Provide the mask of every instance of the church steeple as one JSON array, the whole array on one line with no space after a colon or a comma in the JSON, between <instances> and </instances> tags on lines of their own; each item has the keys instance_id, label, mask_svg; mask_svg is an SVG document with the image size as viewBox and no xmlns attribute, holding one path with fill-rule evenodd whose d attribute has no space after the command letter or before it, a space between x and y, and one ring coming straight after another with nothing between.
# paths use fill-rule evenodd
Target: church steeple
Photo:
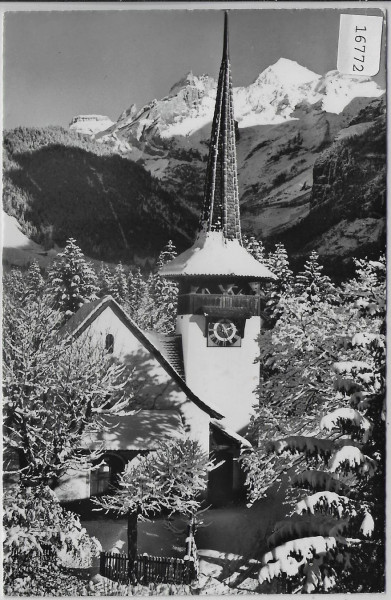
<instances>
[{"instance_id":1,"label":"church steeple","mask_svg":"<svg viewBox=\"0 0 391 600\"><path fill-rule=\"evenodd\" d=\"M223 53L218 82L208 161L204 194L204 201L200 224L201 232L222 231L225 239L229 240L236 239L241 242L241 236L239 206L239 197L237 173L235 135L235 126L233 106L233 95L229 51L228 12L225 12L224 37Z\"/></svg>"},{"instance_id":2,"label":"church steeple","mask_svg":"<svg viewBox=\"0 0 391 600\"><path fill-rule=\"evenodd\" d=\"M198 233L194 244L187 250L162 267L160 274L164 277L183 280L201 277L226 278L245 278L255 281L276 279L275 275L268 270L266 266L260 263L242 246L240 220L235 135L235 125L233 107L233 94L229 53L228 26L228 16L226 11L225 18L223 52L217 90L204 192L204 200Z\"/></svg>"},{"instance_id":3,"label":"church steeple","mask_svg":"<svg viewBox=\"0 0 391 600\"><path fill-rule=\"evenodd\" d=\"M240 225L238 184L235 143L235 129L228 35L228 19L226 12L225 19L223 53L217 90L204 192L204 201L199 230L193 245L161 268L159 272L163 277L178 280L178 299L176 333L181 337L186 384L200 396L215 404L226 418L226 424L241 435L248 425L254 402L254 390L259 384L259 363L255 360L259 353L258 337L262 326L264 295L261 283L278 279L268 268L253 257L242 244Z\"/></svg>"}]
</instances>

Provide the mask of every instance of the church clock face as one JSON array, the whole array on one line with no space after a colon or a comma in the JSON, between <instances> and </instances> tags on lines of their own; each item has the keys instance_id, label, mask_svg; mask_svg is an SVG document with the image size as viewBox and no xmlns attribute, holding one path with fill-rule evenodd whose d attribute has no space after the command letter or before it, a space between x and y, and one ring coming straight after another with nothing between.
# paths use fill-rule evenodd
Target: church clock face
<instances>
[{"instance_id":1,"label":"church clock face","mask_svg":"<svg viewBox=\"0 0 391 600\"><path fill-rule=\"evenodd\" d=\"M216 346L220 347L235 346L240 346L241 338L237 324L229 318L222 318L220 319L208 322L208 333L207 337L208 341L208 346Z\"/></svg>"}]
</instances>

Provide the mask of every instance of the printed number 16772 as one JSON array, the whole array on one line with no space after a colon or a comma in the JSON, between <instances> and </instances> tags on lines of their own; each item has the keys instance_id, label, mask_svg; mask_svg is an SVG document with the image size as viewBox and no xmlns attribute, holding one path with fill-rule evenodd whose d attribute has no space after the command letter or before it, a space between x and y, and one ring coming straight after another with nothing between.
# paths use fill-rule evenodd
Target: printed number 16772
<instances>
[{"instance_id":1,"label":"printed number 16772","mask_svg":"<svg viewBox=\"0 0 391 600\"><path fill-rule=\"evenodd\" d=\"M353 60L359 63L364 63L365 61L366 37L365 37L357 32L362 31L366 31L366 27L359 28L356 25L355 30L357 35L355 37L355 42L358 44L362 43L362 46L355 47L354 50L360 53L362 53L357 56L353 56ZM353 71L357 71L361 72L364 68L364 64L353 64Z\"/></svg>"}]
</instances>

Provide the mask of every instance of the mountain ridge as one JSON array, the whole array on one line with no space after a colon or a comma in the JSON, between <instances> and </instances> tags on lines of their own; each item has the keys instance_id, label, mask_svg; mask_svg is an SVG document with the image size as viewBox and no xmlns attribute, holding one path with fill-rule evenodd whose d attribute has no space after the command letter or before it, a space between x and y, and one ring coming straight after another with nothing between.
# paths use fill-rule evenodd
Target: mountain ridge
<instances>
[{"instance_id":1,"label":"mountain ridge","mask_svg":"<svg viewBox=\"0 0 391 600\"><path fill-rule=\"evenodd\" d=\"M69 133L59 128L33 129L21 128L5 134L4 171L4 203L7 213L17 218L24 233L38 243L63 245L67 236L79 237L83 251L93 258L130 263L154 259L168 239L172 238L181 252L193 241L201 208L210 134L210 115L214 105L214 80L208 76L199 77L190 71L170 88L169 95L160 100L153 100L139 110L133 105L123 111L118 120L103 132L87 133L85 127L102 123L108 117L82 115L77 118L85 129L77 134L77 120ZM371 89L379 96L383 92L368 79L360 81L364 96L350 99L357 83L333 72L320 76L299 65L302 78L290 96L270 80L291 66L289 59L282 59L259 75L241 94L258 94L256 101L247 103L237 130L237 156L242 226L244 233L261 238L269 249L276 241L284 241L297 265L309 249L321 250L321 259L327 263L329 273L346 259L348 268L354 253L377 252L384 242L384 208L380 202L385 188L385 110L384 99L366 97ZM262 115L262 103L274 93L274 103L267 106L278 118L270 123L243 126L252 110ZM336 112L324 111L325 94L319 97L319 90L337 92ZM334 165L339 163L343 172L336 187L330 187L327 181ZM361 162L361 190L354 181ZM368 139L374 149L369 157L364 155ZM363 199L359 211L353 200L356 194ZM347 231L346 244L335 244ZM265 92L265 77L271 83ZM176 126L182 133L171 135ZM377 196L370 200L373 188ZM259 89L266 93L259 97ZM338 257L333 250L338 246Z\"/></svg>"},{"instance_id":2,"label":"mountain ridge","mask_svg":"<svg viewBox=\"0 0 391 600\"><path fill-rule=\"evenodd\" d=\"M379 97L384 91L370 78L349 76L333 71L320 75L289 59L280 58L277 62L263 70L251 84L234 88L234 109L239 128L258 125L276 124L290 118L297 104L305 101L311 106L322 100L322 109L327 112L339 114L354 97ZM206 74L199 76L190 71L170 88L169 93L160 100L154 99L138 110L133 104L131 114L122 113L115 125L97 132L97 139L104 140L108 136L117 135L123 140L126 133L138 140L144 135L159 135L164 138L190 135L201 129L212 120L213 114L217 81Z\"/></svg>"}]
</instances>

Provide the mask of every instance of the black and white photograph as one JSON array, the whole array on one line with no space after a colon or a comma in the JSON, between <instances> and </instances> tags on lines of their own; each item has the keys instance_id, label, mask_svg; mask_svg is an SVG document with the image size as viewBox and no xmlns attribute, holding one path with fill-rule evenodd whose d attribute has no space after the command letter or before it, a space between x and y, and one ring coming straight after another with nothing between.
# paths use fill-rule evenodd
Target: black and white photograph
<instances>
[{"instance_id":1,"label":"black and white photograph","mask_svg":"<svg viewBox=\"0 0 391 600\"><path fill-rule=\"evenodd\" d=\"M386 223L387 195L386 49L387 13L382 3L279 3L138 4L114 3L33 3L0 5L3 22L2 278L3 426L3 596L26 597L313 594L384 593L386 588Z\"/></svg>"}]
</instances>

